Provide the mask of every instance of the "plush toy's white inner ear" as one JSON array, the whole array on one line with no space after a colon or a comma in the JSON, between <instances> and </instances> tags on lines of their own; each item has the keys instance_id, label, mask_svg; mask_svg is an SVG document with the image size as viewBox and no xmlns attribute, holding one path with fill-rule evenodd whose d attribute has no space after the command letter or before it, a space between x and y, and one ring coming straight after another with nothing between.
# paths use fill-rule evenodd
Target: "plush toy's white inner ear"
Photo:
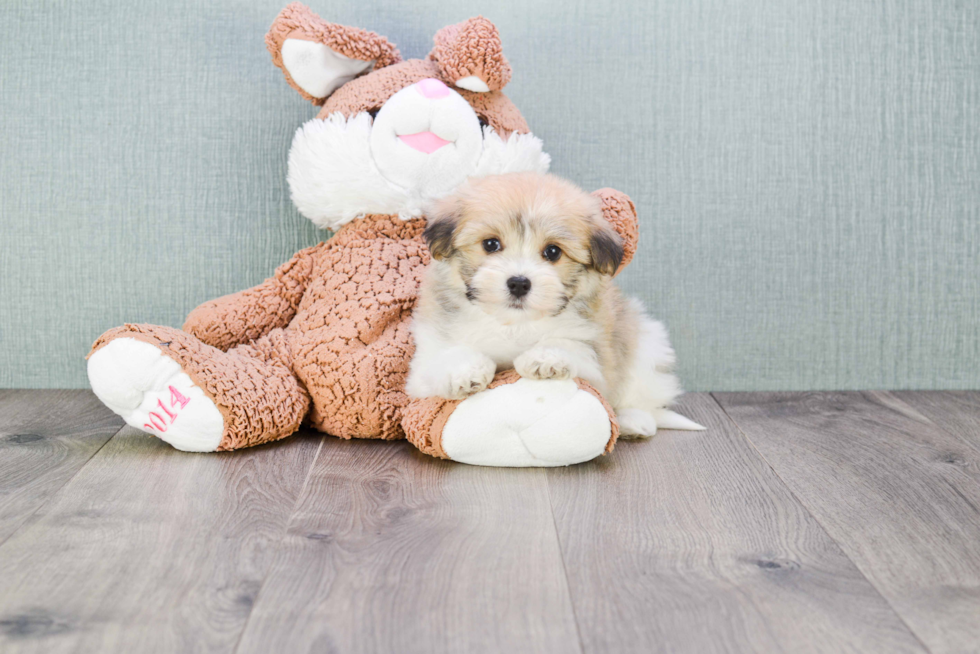
<instances>
[{"instance_id":1,"label":"plush toy's white inner ear","mask_svg":"<svg viewBox=\"0 0 980 654\"><path fill-rule=\"evenodd\" d=\"M372 68L376 60L364 61L350 58L336 52L321 43L298 39L286 39L281 49L283 64L295 83L301 88L315 98L325 98L342 85Z\"/></svg>"},{"instance_id":2,"label":"plush toy's white inner ear","mask_svg":"<svg viewBox=\"0 0 980 654\"><path fill-rule=\"evenodd\" d=\"M472 75L456 80L455 86L474 92L486 93L490 90L487 84L481 78Z\"/></svg>"}]
</instances>

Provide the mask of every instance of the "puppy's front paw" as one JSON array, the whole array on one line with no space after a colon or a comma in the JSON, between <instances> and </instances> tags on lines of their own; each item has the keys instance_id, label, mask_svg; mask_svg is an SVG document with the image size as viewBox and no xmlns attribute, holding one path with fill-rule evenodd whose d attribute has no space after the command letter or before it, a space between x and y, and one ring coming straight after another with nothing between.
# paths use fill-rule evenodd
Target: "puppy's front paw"
<instances>
[{"instance_id":1,"label":"puppy's front paw","mask_svg":"<svg viewBox=\"0 0 980 654\"><path fill-rule=\"evenodd\" d=\"M496 371L496 364L488 357L482 354L458 363L450 368L448 378L448 387L443 389L442 395L449 399L463 399L471 394L484 390L492 381Z\"/></svg>"},{"instance_id":2,"label":"puppy's front paw","mask_svg":"<svg viewBox=\"0 0 980 654\"><path fill-rule=\"evenodd\" d=\"M567 379L575 376L576 372L570 356L564 350L554 347L535 347L525 352L515 359L514 366L519 375L525 378L542 380L547 379Z\"/></svg>"},{"instance_id":3,"label":"puppy's front paw","mask_svg":"<svg viewBox=\"0 0 980 654\"><path fill-rule=\"evenodd\" d=\"M414 362L406 384L406 392L412 397L420 398L431 397L441 397L454 400L463 399L469 395L485 389L492 380L496 371L496 365L489 357L477 352L467 352L451 351L436 359L424 363Z\"/></svg>"}]
</instances>

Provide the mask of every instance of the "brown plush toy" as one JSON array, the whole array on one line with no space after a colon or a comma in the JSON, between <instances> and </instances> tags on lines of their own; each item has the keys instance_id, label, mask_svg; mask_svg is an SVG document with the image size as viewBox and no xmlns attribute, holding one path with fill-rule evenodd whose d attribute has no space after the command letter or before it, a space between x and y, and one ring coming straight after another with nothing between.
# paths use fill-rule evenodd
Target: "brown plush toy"
<instances>
[{"instance_id":1,"label":"brown plush toy","mask_svg":"<svg viewBox=\"0 0 980 654\"><path fill-rule=\"evenodd\" d=\"M501 91L512 75L495 26L482 17L441 29L427 59L402 60L396 47L378 34L325 22L304 6L293 2L278 15L265 39L269 50L291 86L320 108L318 116L298 129L289 154L289 184L296 207L318 226L336 231L330 240L300 252L257 287L204 303L189 314L183 329L133 323L107 331L95 343L88 362L89 379L97 396L128 423L188 452L231 450L285 438L304 424L341 438L408 439L426 454L476 464L510 466L555 466L586 461L612 449L619 431L613 412L598 392L581 380L524 380L511 371L499 372L491 387L462 401L411 400L403 389L413 351L409 323L420 279L430 257L422 237L425 205L451 192L468 177L518 171L546 171L550 160L516 108ZM635 210L627 195L608 189L595 192L603 201L605 215L623 237L628 263L638 238Z\"/></svg>"}]
</instances>

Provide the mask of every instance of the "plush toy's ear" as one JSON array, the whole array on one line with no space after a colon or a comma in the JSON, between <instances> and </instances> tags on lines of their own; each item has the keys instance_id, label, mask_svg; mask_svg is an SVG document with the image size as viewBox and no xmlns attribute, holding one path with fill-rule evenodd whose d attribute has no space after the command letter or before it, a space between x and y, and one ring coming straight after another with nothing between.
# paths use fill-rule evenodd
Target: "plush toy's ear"
<instances>
[{"instance_id":1,"label":"plush toy's ear","mask_svg":"<svg viewBox=\"0 0 980 654\"><path fill-rule=\"evenodd\" d=\"M327 97L343 84L362 74L401 61L397 47L382 36L362 29L333 24L323 20L301 3L295 2L285 7L276 18L265 38L266 44L276 66L282 69L288 82L304 97L317 105L321 105Z\"/></svg>"},{"instance_id":2,"label":"plush toy's ear","mask_svg":"<svg viewBox=\"0 0 980 654\"><path fill-rule=\"evenodd\" d=\"M603 188L592 193L592 195L599 198L602 204L602 213L604 218L619 235L622 240L622 257L615 272L617 275L630 262L636 250L639 236L637 215L635 206L627 194L610 188Z\"/></svg>"},{"instance_id":3,"label":"plush toy's ear","mask_svg":"<svg viewBox=\"0 0 980 654\"><path fill-rule=\"evenodd\" d=\"M485 92L501 89L510 81L512 70L507 60L503 55L500 37L496 27L488 20L480 16L457 24L445 27L438 31L434 38L434 47L427 58L436 62L447 79L452 81L457 87L476 92Z\"/></svg>"}]
</instances>

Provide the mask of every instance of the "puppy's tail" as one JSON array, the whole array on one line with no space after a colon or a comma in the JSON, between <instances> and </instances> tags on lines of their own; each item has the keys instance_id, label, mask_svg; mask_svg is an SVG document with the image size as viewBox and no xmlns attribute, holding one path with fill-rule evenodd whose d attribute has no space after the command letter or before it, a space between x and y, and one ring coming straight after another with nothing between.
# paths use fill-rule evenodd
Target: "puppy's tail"
<instances>
[{"instance_id":1,"label":"puppy's tail","mask_svg":"<svg viewBox=\"0 0 980 654\"><path fill-rule=\"evenodd\" d=\"M655 413L657 429L670 429L699 431L707 430L705 427L675 412L668 409L663 409Z\"/></svg>"}]
</instances>

